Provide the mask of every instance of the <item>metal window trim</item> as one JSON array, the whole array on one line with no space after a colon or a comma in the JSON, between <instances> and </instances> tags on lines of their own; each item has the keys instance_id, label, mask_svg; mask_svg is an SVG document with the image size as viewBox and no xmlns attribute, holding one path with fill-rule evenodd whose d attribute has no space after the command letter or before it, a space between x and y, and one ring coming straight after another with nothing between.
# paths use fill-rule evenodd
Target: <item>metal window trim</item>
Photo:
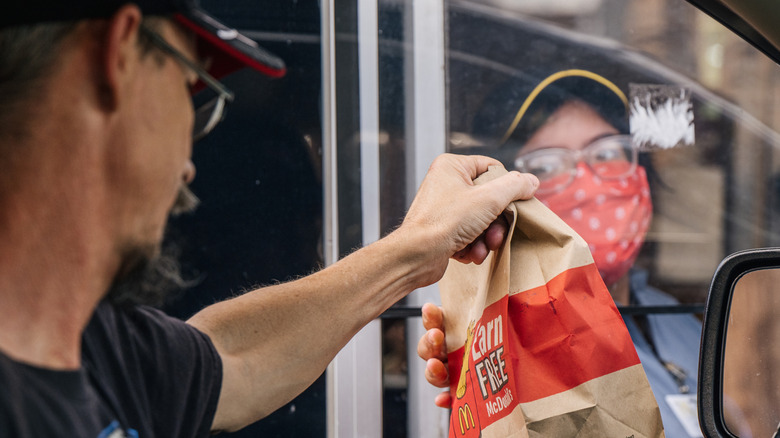
<instances>
[{"instance_id":1,"label":"metal window trim","mask_svg":"<svg viewBox=\"0 0 780 438\"><path fill-rule=\"evenodd\" d=\"M366 326L343 348L329 366L327 372L327 437L382 436L382 379L381 322L377 319ZM358 26L360 125L360 153L362 242L366 245L380 238L379 173L378 32L378 2L362 2L358 3ZM326 245L330 245L328 252L330 259L325 262L329 264L338 260L338 222L336 144L335 95L335 52L334 1L324 0L322 4L323 86L324 125L328 129L323 149L324 174L328 175L325 185L326 213Z\"/></svg>"},{"instance_id":2,"label":"metal window trim","mask_svg":"<svg viewBox=\"0 0 780 438\"><path fill-rule=\"evenodd\" d=\"M411 202L430 165L437 156L446 152L447 114L446 109L445 4L438 0L417 0L412 2L412 65L407 68L407 108L411 108L413 113L407 120L411 131L409 145L412 152L408 158L407 169L413 170L409 174L407 200ZM408 419L407 432L410 437L448 437L449 412L434 405L433 400L440 390L427 383L424 377L425 363L416 354L417 342L425 331L419 318L410 318L407 323L408 403ZM406 302L409 306L421 306L427 302L440 303L438 286L434 285L419 289L408 296Z\"/></svg>"},{"instance_id":3,"label":"metal window trim","mask_svg":"<svg viewBox=\"0 0 780 438\"><path fill-rule=\"evenodd\" d=\"M412 52L407 58L406 93L408 120L407 143L409 147L407 166L409 178L407 198L410 202L434 158L446 150L445 41L444 4L437 0L419 0L411 2ZM356 336L339 354L327 369L327 437L382 436L381 387L381 324L376 319ZM364 244L379 239L380 227L379 214L378 43L377 2L359 2L358 19L359 47L361 142L361 190L363 236ZM338 260L338 215L335 101L335 53L334 0L321 0L322 26L323 98L323 164L325 211L324 249L326 266ZM424 380L424 363L416 355L416 342L424 331L419 319L413 318L407 325L409 376L408 435L422 437L444 437L448 433L448 413L433 404L433 399L439 391ZM406 301L411 305L421 305L426 302L439 302L438 288L434 285L413 292ZM366 353L373 359L366 363Z\"/></svg>"},{"instance_id":4,"label":"metal window trim","mask_svg":"<svg viewBox=\"0 0 780 438\"><path fill-rule=\"evenodd\" d=\"M335 21L334 0L321 0L321 42L322 76L322 125L323 135L322 148L323 202L323 256L325 265L329 266L338 260L338 210L336 136L336 105L335 98L336 94L335 73ZM335 402L336 396L334 389L338 387L337 366L331 362L326 371L326 437L336 437L338 406Z\"/></svg>"}]
</instances>

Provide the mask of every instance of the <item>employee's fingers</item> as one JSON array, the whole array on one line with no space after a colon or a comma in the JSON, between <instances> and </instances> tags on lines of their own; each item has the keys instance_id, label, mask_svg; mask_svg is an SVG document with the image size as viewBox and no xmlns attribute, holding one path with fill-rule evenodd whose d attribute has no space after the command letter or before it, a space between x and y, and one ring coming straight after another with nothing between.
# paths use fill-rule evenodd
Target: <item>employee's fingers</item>
<instances>
[{"instance_id":1,"label":"employee's fingers","mask_svg":"<svg viewBox=\"0 0 780 438\"><path fill-rule=\"evenodd\" d=\"M449 376L447 367L441 360L433 358L427 360L426 364L425 375L427 381L434 386L439 387L449 387Z\"/></svg>"},{"instance_id":2,"label":"employee's fingers","mask_svg":"<svg viewBox=\"0 0 780 438\"><path fill-rule=\"evenodd\" d=\"M446 356L445 335L443 329L443 312L441 308L431 303L425 303L422 308L422 313L423 327L427 330L419 340L417 352L420 357L425 360L433 358L439 359L443 361L446 360Z\"/></svg>"},{"instance_id":3,"label":"employee's fingers","mask_svg":"<svg viewBox=\"0 0 780 438\"><path fill-rule=\"evenodd\" d=\"M428 330L435 328L443 331L443 310L438 306L432 303L425 303L422 307L422 320L424 328Z\"/></svg>"},{"instance_id":4,"label":"employee's fingers","mask_svg":"<svg viewBox=\"0 0 780 438\"><path fill-rule=\"evenodd\" d=\"M435 359L442 361L446 359L446 354L444 344L444 332L439 329L434 328L427 331L421 338L418 343L418 349L417 347L418 356L424 360Z\"/></svg>"},{"instance_id":5,"label":"employee's fingers","mask_svg":"<svg viewBox=\"0 0 780 438\"><path fill-rule=\"evenodd\" d=\"M441 393L437 395L434 401L435 405L442 408L450 408L452 405L452 399L449 391Z\"/></svg>"},{"instance_id":6,"label":"employee's fingers","mask_svg":"<svg viewBox=\"0 0 780 438\"><path fill-rule=\"evenodd\" d=\"M422 314L423 326L427 331L420 340L418 344L418 353L426 362L425 376L427 381L434 386L443 388L449 386L449 378L448 369L444 361L446 360L446 347L444 342L443 321L444 316L442 308L431 303L425 303L422 308ZM437 407L448 408L451 406L451 398L449 392L445 391L440 394L435 398L434 402Z\"/></svg>"}]
</instances>

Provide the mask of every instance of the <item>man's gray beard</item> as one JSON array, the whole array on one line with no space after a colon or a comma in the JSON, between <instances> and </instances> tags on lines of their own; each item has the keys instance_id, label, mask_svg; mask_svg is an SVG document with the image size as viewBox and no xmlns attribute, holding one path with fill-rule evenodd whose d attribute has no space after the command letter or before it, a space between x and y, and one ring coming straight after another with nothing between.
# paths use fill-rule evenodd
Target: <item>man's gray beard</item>
<instances>
[{"instance_id":1,"label":"man's gray beard","mask_svg":"<svg viewBox=\"0 0 780 438\"><path fill-rule=\"evenodd\" d=\"M140 250L128 255L125 264L124 273L116 278L106 297L110 303L119 306L147 305L159 307L166 303L167 299L189 287L196 282L185 280L182 276L176 248L173 244L166 244L165 248L149 258L148 251Z\"/></svg>"},{"instance_id":2,"label":"man's gray beard","mask_svg":"<svg viewBox=\"0 0 780 438\"><path fill-rule=\"evenodd\" d=\"M106 298L110 303L119 306L148 305L158 307L166 303L167 299L174 295L195 284L198 281L184 279L181 272L178 246L167 241L159 251L155 247L142 246L134 247L126 252L123 265L109 290ZM183 184L171 211L172 216L194 211L200 200Z\"/></svg>"}]
</instances>

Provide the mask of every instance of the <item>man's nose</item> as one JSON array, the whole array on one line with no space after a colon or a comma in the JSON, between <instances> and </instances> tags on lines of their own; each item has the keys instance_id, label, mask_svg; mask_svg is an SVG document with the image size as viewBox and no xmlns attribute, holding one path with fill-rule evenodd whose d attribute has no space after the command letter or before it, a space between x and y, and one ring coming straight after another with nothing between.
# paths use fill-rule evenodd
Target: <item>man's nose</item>
<instances>
[{"instance_id":1,"label":"man's nose","mask_svg":"<svg viewBox=\"0 0 780 438\"><path fill-rule=\"evenodd\" d=\"M196 173L196 168L194 164L191 160L187 160L184 171L182 175L183 183L188 186L194 180Z\"/></svg>"}]
</instances>

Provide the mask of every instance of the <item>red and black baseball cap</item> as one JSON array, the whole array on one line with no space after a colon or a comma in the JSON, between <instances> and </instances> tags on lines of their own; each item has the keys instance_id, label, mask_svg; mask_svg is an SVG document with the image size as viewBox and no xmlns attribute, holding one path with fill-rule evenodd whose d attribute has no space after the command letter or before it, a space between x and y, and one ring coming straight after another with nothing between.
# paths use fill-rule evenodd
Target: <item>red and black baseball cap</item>
<instances>
[{"instance_id":1,"label":"red and black baseball cap","mask_svg":"<svg viewBox=\"0 0 780 438\"><path fill-rule=\"evenodd\" d=\"M169 16L197 35L199 51L212 59L208 73L217 78L244 67L250 67L270 77L282 77L286 72L285 63L280 58L261 47L253 40L220 22L201 8L197 0L25 0L10 2L0 16L0 29L20 25L28 25L46 22L65 22L86 19L109 18L121 7L127 4L136 4L145 16Z\"/></svg>"}]
</instances>

